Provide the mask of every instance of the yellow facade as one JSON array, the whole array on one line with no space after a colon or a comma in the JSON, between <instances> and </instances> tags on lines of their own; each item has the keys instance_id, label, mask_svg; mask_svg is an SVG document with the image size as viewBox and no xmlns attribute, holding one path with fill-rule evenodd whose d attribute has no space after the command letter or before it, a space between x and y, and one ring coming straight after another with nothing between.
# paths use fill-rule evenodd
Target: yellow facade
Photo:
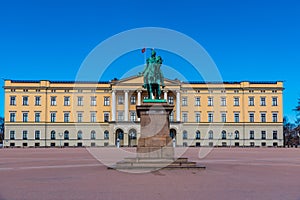
<instances>
[{"instance_id":1,"label":"yellow facade","mask_svg":"<svg viewBox=\"0 0 300 200\"><path fill-rule=\"evenodd\" d=\"M141 87L143 82L142 77L137 76L106 82L36 81L21 81L5 80L5 146L115 146L117 137L121 138L121 145L128 146L136 145L140 135L139 120L136 115L136 105L140 105L147 94L145 89ZM219 83L189 82L191 83L165 79L166 86L162 92L161 98L165 98L169 103L174 105L174 111L170 117L172 137L174 137L177 146L283 146L282 128L283 110L282 104L283 83L279 81L275 82L225 82Z\"/></svg>"}]
</instances>

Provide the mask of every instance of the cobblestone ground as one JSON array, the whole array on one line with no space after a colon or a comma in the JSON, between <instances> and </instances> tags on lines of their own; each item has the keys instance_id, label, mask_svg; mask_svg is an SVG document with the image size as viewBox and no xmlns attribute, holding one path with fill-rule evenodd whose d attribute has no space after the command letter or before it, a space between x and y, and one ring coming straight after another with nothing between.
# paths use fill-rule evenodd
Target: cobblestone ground
<instances>
[{"instance_id":1,"label":"cobblestone ground","mask_svg":"<svg viewBox=\"0 0 300 200\"><path fill-rule=\"evenodd\" d=\"M108 169L98 161L84 148L52 149L41 149L0 149L0 199L6 200L21 199L39 200L92 199L141 199L145 200L150 199L241 199L285 199L300 200L300 149L268 148L215 148L203 159L199 159L199 151L205 151L205 149L189 148L185 154L190 160L199 162L208 168L204 170L169 170L165 169L154 172L139 174L126 173ZM125 149L131 151L135 149Z\"/></svg>"}]
</instances>

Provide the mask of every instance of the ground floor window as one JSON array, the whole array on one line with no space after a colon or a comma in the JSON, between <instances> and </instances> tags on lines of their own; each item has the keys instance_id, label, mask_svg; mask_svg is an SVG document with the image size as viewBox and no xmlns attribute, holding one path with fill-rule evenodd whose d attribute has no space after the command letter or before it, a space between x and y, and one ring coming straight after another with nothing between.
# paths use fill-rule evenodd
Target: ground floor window
<instances>
[{"instance_id":1,"label":"ground floor window","mask_svg":"<svg viewBox=\"0 0 300 200\"><path fill-rule=\"evenodd\" d=\"M250 146L253 147L255 146L255 143L254 142L250 142Z\"/></svg>"},{"instance_id":2,"label":"ground floor window","mask_svg":"<svg viewBox=\"0 0 300 200\"><path fill-rule=\"evenodd\" d=\"M50 145L51 147L55 147L55 143L51 143Z\"/></svg>"}]
</instances>

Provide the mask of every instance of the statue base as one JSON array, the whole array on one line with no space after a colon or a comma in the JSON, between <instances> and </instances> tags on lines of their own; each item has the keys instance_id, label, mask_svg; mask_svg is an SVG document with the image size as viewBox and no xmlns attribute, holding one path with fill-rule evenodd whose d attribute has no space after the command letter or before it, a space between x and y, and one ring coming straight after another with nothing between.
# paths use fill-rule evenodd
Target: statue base
<instances>
[{"instance_id":1,"label":"statue base","mask_svg":"<svg viewBox=\"0 0 300 200\"><path fill-rule=\"evenodd\" d=\"M170 129L169 116L172 111L174 106L168 105L166 101L150 100L144 100L142 105L136 107L138 117L140 117L141 129L141 135L138 141L137 152L136 158L126 158L122 161L117 163L113 168L123 170L142 170L140 171L158 170L164 168L199 168L204 169L204 166L200 166L195 162L189 162L187 158L175 158L174 150L172 142L172 138L170 136Z\"/></svg>"}]
</instances>

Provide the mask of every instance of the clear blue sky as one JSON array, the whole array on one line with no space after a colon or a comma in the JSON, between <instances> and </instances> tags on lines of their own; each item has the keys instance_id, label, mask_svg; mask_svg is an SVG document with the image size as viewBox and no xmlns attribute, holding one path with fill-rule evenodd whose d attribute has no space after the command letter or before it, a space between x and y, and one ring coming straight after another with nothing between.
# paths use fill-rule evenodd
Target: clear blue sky
<instances>
[{"instance_id":1,"label":"clear blue sky","mask_svg":"<svg viewBox=\"0 0 300 200\"><path fill-rule=\"evenodd\" d=\"M163 27L173 29L183 33L193 38L205 48L215 62L225 81L239 81L244 80L263 81L284 80L284 114L289 117L290 122L294 120L296 114L291 110L297 105L297 99L300 95L300 77L300 4L298 0L212 0L176 1L166 0L162 1L154 0L148 1L142 0L118 1L112 0L108 1L50 0L2 1L0 3L0 77L7 79L26 79L74 80L77 72L82 62L89 52L102 41L113 35L126 30L141 27ZM4 116L4 109L3 90L0 92L0 116ZM120 75L113 70L111 74L106 73L107 80ZM124 66L130 67L126 58Z\"/></svg>"}]
</instances>

